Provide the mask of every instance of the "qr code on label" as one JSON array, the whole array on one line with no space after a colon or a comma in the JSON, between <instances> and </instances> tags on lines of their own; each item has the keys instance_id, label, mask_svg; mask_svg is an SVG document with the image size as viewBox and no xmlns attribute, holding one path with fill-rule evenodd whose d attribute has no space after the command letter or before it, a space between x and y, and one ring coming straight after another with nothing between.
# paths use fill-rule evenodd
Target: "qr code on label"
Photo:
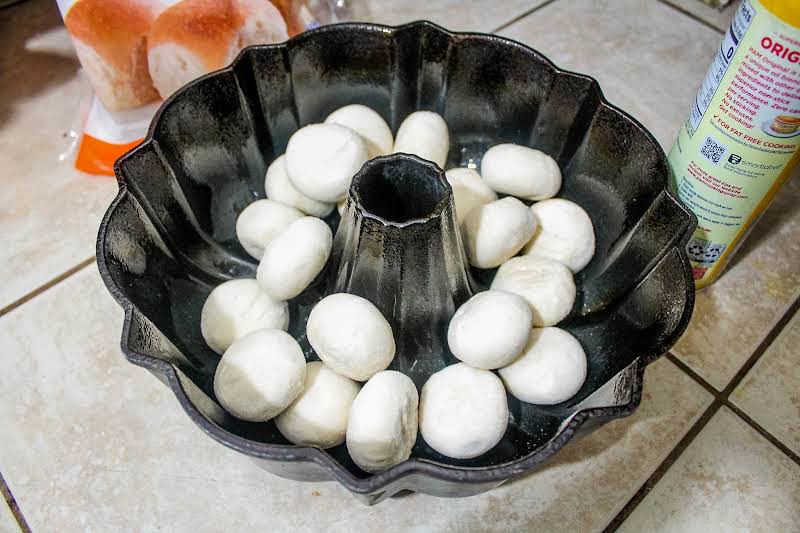
<instances>
[{"instance_id":1,"label":"qr code on label","mask_svg":"<svg viewBox=\"0 0 800 533\"><path fill-rule=\"evenodd\" d=\"M687 245L687 252L690 260L702 263L715 263L720 257L726 248L726 245L719 243L713 243L706 240L693 237Z\"/></svg>"},{"instance_id":2,"label":"qr code on label","mask_svg":"<svg viewBox=\"0 0 800 533\"><path fill-rule=\"evenodd\" d=\"M708 136L704 142L700 149L700 154L707 159L715 164L718 164L727 151L727 147L710 136Z\"/></svg>"}]
</instances>

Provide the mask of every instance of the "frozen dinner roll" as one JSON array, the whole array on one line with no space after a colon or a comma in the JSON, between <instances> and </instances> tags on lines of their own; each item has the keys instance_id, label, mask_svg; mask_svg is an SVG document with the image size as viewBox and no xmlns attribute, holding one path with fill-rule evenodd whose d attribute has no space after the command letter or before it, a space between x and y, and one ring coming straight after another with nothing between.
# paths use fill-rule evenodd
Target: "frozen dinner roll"
<instances>
[{"instance_id":1,"label":"frozen dinner roll","mask_svg":"<svg viewBox=\"0 0 800 533\"><path fill-rule=\"evenodd\" d=\"M324 449L339 445L345 440L351 406L359 391L360 385L356 382L335 372L318 360L306 364L305 382L303 390L293 403L275 419L277 427L283 436L296 445L313 446Z\"/></svg>"},{"instance_id":2,"label":"frozen dinner roll","mask_svg":"<svg viewBox=\"0 0 800 533\"><path fill-rule=\"evenodd\" d=\"M216 352L222 354L233 342L254 331L266 328L285 330L289 323L289 314L286 302L274 299L268 295L255 279L234 279L222 283L213 289L207 298L201 310L201 333L208 346Z\"/></svg>"},{"instance_id":3,"label":"frozen dinner roll","mask_svg":"<svg viewBox=\"0 0 800 533\"><path fill-rule=\"evenodd\" d=\"M251 333L233 343L224 353L217 367L214 378L214 391L217 398L226 411L240 419L253 422L265 422L276 416L289 406L303 390L306 368L306 363L301 347L288 333L275 329L263 329Z\"/></svg>"}]
</instances>

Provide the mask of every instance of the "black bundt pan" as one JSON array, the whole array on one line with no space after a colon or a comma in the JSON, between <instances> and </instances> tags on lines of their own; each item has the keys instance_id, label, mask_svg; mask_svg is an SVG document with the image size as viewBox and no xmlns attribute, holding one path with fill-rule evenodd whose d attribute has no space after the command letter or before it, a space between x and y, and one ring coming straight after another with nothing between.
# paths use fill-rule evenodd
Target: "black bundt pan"
<instances>
[{"instance_id":1,"label":"black bundt pan","mask_svg":"<svg viewBox=\"0 0 800 533\"><path fill-rule=\"evenodd\" d=\"M534 469L577 434L631 413L641 401L644 367L670 348L687 326L694 302L694 288L684 247L696 219L666 191L669 169L663 150L641 124L606 101L595 79L558 69L540 53L511 40L486 34L452 33L425 21L397 27L355 23L330 26L305 33L283 44L246 48L231 66L193 82L166 101L157 114L145 141L115 163L120 192L105 214L98 234L97 259L103 281L126 312L120 347L129 361L149 370L170 387L191 419L212 438L249 456L271 473L298 480L336 480L371 504L406 489L435 495L456 497L477 494ZM505 438L490 452L470 460L454 460L437 454L419 437L410 460L373 476L354 466L343 445L327 450L290 445L271 423L246 423L228 416L216 402L211 382L219 357L205 345L199 331L200 308L212 287L225 279L254 276L256 265L235 239L235 217L248 203L264 196L264 174L269 163L285 150L289 136L302 125L321 121L337 107L358 102L379 111L395 132L403 118L415 110L435 110L446 118L452 136L447 167L477 163L489 145L512 141L551 153L563 170L562 196L582 204L593 220L597 239L596 255L576 277L578 297L571 314L561 325L579 339L589 356L588 378L575 398L555 406L534 406L508 397L511 417ZM432 320L414 320L414 301L426 292L405 279L425 284L450 308L490 282L493 272L468 271L445 250L443 259L430 255L436 234L416 249L401 229L415 224L388 224L373 253L366 253L341 231L326 275L291 302L291 331L311 360L316 358L305 339L304 326L310 306L329 291L352 288L353 272L342 278L332 265L348 254L374 274L370 261L384 261L398 297L405 305L405 326L427 342L428 349L402 348L393 366L412 374L419 387L429 373L454 360L443 342L449 308ZM351 190L347 211L348 227L364 228L359 221L374 222ZM450 220L442 221L444 249L461 251L461 241ZM414 158L398 158L424 175L438 176L439 169ZM439 199L451 194L447 184L432 186ZM328 220L335 231L340 221L335 210ZM437 207L450 218L452 206ZM386 295L373 295L380 307Z\"/></svg>"}]
</instances>

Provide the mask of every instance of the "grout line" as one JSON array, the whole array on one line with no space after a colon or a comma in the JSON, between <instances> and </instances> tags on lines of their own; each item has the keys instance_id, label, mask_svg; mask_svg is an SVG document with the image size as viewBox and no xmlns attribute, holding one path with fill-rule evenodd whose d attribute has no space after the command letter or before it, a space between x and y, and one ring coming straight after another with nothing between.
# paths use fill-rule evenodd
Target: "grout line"
<instances>
[{"instance_id":1,"label":"grout line","mask_svg":"<svg viewBox=\"0 0 800 533\"><path fill-rule=\"evenodd\" d=\"M742 410L730 401L726 401L724 405L732 411L759 433L763 437L785 454L791 460L800 466L800 456L790 449L777 438L755 421Z\"/></svg>"},{"instance_id":2,"label":"grout line","mask_svg":"<svg viewBox=\"0 0 800 533\"><path fill-rule=\"evenodd\" d=\"M768 333L723 390L719 391L672 353L668 353L664 356L715 397L712 403L645 482L603 531L605 532L615 531L642 501L721 407L727 407L794 462L800 465L800 457L736 406L729 401L730 394L740 383L800 308L800 296L784 312L782 316L775 322Z\"/></svg>"},{"instance_id":3,"label":"grout line","mask_svg":"<svg viewBox=\"0 0 800 533\"><path fill-rule=\"evenodd\" d=\"M687 10L681 7L671 3L669 0L658 0L659 2L688 17L703 25L721 35L725 34L727 30L722 30L710 23Z\"/></svg>"},{"instance_id":4,"label":"grout line","mask_svg":"<svg viewBox=\"0 0 800 533\"><path fill-rule=\"evenodd\" d=\"M695 381L715 397L716 399L721 393L677 356L671 352L669 352L664 356Z\"/></svg>"},{"instance_id":5,"label":"grout line","mask_svg":"<svg viewBox=\"0 0 800 533\"><path fill-rule=\"evenodd\" d=\"M22 297L14 301L0 310L0 318L61 282L75 274L84 268L95 262L95 257L93 256L85 260L56 277L48 281Z\"/></svg>"},{"instance_id":6,"label":"grout line","mask_svg":"<svg viewBox=\"0 0 800 533\"><path fill-rule=\"evenodd\" d=\"M0 492L4 498L9 507L21 530L25 533L31 533L31 529L23 515L15 499L1 473L0 474Z\"/></svg>"},{"instance_id":7,"label":"grout line","mask_svg":"<svg viewBox=\"0 0 800 533\"><path fill-rule=\"evenodd\" d=\"M510 20L502 24L496 28L490 31L489 33L496 33L505 29L517 22L525 18L531 14L555 2L557 0L546 0L546 1L516 16Z\"/></svg>"},{"instance_id":8,"label":"grout line","mask_svg":"<svg viewBox=\"0 0 800 533\"><path fill-rule=\"evenodd\" d=\"M800 308L800 296L784 311L782 316L775 322L768 333L755 349L748 359L730 381L728 385L721 391L720 395L723 399L727 399L730 394L760 358L774 340L782 331L795 314Z\"/></svg>"},{"instance_id":9,"label":"grout line","mask_svg":"<svg viewBox=\"0 0 800 533\"><path fill-rule=\"evenodd\" d=\"M691 427L684 436L674 447L665 458L608 525L604 530L604 533L616 531L638 505L656 485L716 413L722 404L714 400Z\"/></svg>"}]
</instances>

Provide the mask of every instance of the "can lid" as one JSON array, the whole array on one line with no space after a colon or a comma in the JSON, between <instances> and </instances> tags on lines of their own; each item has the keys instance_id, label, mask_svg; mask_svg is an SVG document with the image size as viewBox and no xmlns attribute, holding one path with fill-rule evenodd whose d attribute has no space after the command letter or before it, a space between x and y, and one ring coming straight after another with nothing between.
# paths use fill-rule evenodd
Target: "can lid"
<instances>
[{"instance_id":1,"label":"can lid","mask_svg":"<svg viewBox=\"0 0 800 533\"><path fill-rule=\"evenodd\" d=\"M800 28L800 2L793 0L789 1L785 0L755 0L758 2L775 16L784 22L797 28Z\"/></svg>"}]
</instances>

